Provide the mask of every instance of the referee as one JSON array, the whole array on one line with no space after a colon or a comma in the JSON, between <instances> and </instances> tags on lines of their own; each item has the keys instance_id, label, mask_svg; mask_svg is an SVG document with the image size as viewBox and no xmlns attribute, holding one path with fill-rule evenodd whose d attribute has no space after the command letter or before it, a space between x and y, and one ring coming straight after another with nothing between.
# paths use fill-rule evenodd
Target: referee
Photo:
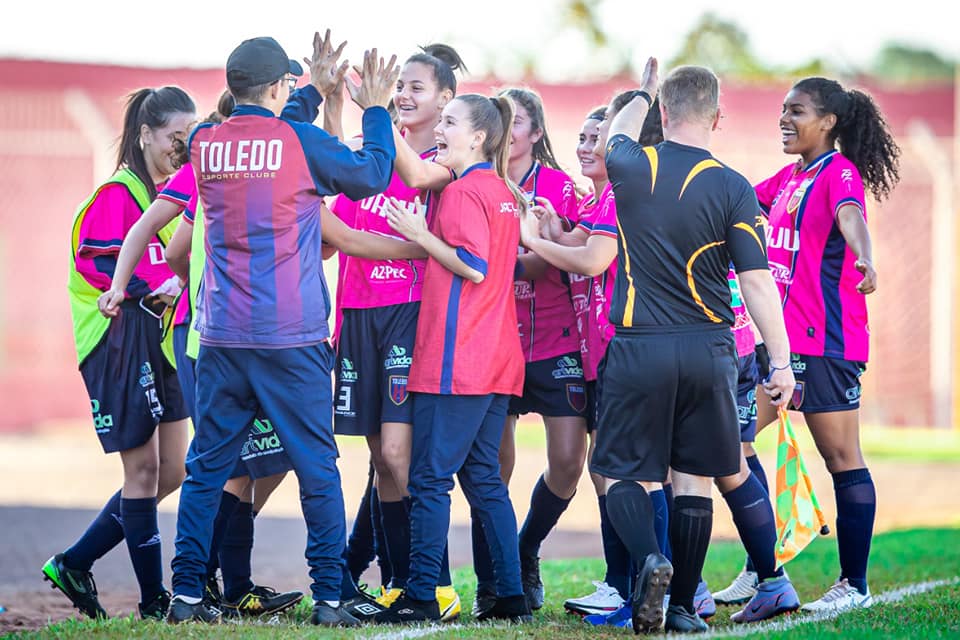
<instances>
[{"instance_id":1,"label":"referee","mask_svg":"<svg viewBox=\"0 0 960 640\"><path fill-rule=\"evenodd\" d=\"M679 66L665 78L660 97L665 142L650 148L635 143L658 84L657 61L651 57L644 72L641 92L612 120L605 161L616 199L618 232L618 273L609 317L616 330L598 375L600 404L596 449L589 468L606 479L608 511L613 524L641 571L633 592L632 613L634 633L657 631L663 621L662 600L670 585L670 605L666 614L666 631L703 632L708 626L696 616L693 600L710 538L712 523L711 479L736 473L739 468L739 432L736 407L737 357L731 326L734 322L727 276L731 260L739 274L743 296L771 355L771 376L763 385L773 404L784 404L793 392L794 378L789 366L789 348L777 291L768 269L760 209L749 181L712 157L708 144L720 120L718 79L708 68ZM658 552L652 506L648 493L666 478L671 468L675 498L669 533L674 565Z\"/></svg>"}]
</instances>

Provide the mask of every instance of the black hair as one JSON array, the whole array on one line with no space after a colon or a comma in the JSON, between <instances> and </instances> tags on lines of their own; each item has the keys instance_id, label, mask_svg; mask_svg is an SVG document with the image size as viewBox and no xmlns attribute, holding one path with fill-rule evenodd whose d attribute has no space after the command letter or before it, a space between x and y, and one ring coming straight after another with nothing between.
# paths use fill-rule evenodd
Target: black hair
<instances>
[{"instance_id":1,"label":"black hair","mask_svg":"<svg viewBox=\"0 0 960 640\"><path fill-rule=\"evenodd\" d=\"M463 73L469 72L456 49L446 44L434 43L420 47L421 53L414 54L407 59L405 64L416 62L431 67L436 82L440 90L449 89L456 97L457 89L457 80L454 72L459 70Z\"/></svg>"},{"instance_id":2,"label":"black hair","mask_svg":"<svg viewBox=\"0 0 960 640\"><path fill-rule=\"evenodd\" d=\"M555 156L547 131L542 99L536 92L530 89L518 88L509 88L500 91L498 95L509 97L527 113L531 122L531 131L541 131L541 138L533 145L532 154L534 160L547 167L559 170L560 166Z\"/></svg>"},{"instance_id":3,"label":"black hair","mask_svg":"<svg viewBox=\"0 0 960 640\"><path fill-rule=\"evenodd\" d=\"M598 120L603 121L606 117L607 106L599 106L591 110L585 119Z\"/></svg>"},{"instance_id":4,"label":"black hair","mask_svg":"<svg viewBox=\"0 0 960 640\"><path fill-rule=\"evenodd\" d=\"M218 101L217 110L212 112L202 121L197 126L201 124L218 124L229 118L236 104L234 97L229 90L225 90ZM189 153L186 141L182 141L178 139L173 142L174 151L177 155L173 164L178 168L189 162Z\"/></svg>"},{"instance_id":5,"label":"black hair","mask_svg":"<svg viewBox=\"0 0 960 640\"><path fill-rule=\"evenodd\" d=\"M123 128L118 147L117 169L125 166L135 173L145 186L152 201L157 195L154 181L147 168L146 161L140 143L141 126L145 124L152 129L158 129L166 126L173 115L179 113L196 113L196 108L194 102L185 91L175 86L166 86L157 89L143 88L129 95L124 111Z\"/></svg>"},{"instance_id":6,"label":"black hair","mask_svg":"<svg viewBox=\"0 0 960 640\"><path fill-rule=\"evenodd\" d=\"M656 97L650 107L642 125L638 141L642 146L652 146L661 143L664 139L661 114L660 109L659 97Z\"/></svg>"},{"instance_id":7,"label":"black hair","mask_svg":"<svg viewBox=\"0 0 960 640\"><path fill-rule=\"evenodd\" d=\"M839 143L841 153L855 165L866 185L878 202L887 198L900 179L899 172L900 149L892 137L887 124L874 101L869 95L857 90L846 90L836 81L820 77L810 77L796 83L792 89L809 95L818 115L835 114L837 122L829 134L832 142Z\"/></svg>"}]
</instances>

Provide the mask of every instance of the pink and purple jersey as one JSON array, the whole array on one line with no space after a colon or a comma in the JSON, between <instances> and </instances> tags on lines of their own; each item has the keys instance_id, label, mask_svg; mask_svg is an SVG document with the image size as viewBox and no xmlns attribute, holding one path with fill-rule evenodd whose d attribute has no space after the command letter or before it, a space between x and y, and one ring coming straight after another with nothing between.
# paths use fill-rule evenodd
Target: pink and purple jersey
<instances>
[{"instance_id":1,"label":"pink and purple jersey","mask_svg":"<svg viewBox=\"0 0 960 640\"><path fill-rule=\"evenodd\" d=\"M570 273L570 287L576 316L585 380L596 381L598 366L616 329L609 320L610 302L612 298L617 269L617 261L615 257L608 268L601 275L591 277ZM597 235L617 239L616 205L612 186L608 183L599 195L586 197L580 203L577 226L590 235Z\"/></svg>"},{"instance_id":2,"label":"pink and purple jersey","mask_svg":"<svg viewBox=\"0 0 960 640\"><path fill-rule=\"evenodd\" d=\"M321 264L321 231L320 218L322 197L341 192L357 200L382 191L389 185L395 153L390 117L384 108L368 108L363 115L364 144L356 153L322 130L307 123L278 118L266 108L242 104L220 125L200 125L190 137L190 154L204 211L206 260L196 319L201 344L225 347L287 348L316 344L328 337L329 296Z\"/></svg>"},{"instance_id":3,"label":"pink and purple jersey","mask_svg":"<svg viewBox=\"0 0 960 640\"><path fill-rule=\"evenodd\" d=\"M183 219L192 225L197 202L197 185L192 165L188 162L182 166L167 183L164 189L157 195L157 199L165 200L177 206L184 214ZM174 314L174 326L190 321L190 307L189 294L186 290L178 301ZM190 212L189 216L185 212Z\"/></svg>"},{"instance_id":4,"label":"pink and purple jersey","mask_svg":"<svg viewBox=\"0 0 960 640\"><path fill-rule=\"evenodd\" d=\"M866 362L868 357L869 330L865 297L855 289L863 276L854 268L856 258L841 234L836 216L842 205L852 205L858 208L866 219L863 183L856 167L838 151L829 151L805 168L800 162L785 167L775 175L755 187L759 203L767 211L769 224L766 229L769 265L780 292L791 351L798 354Z\"/></svg>"},{"instance_id":5,"label":"pink and purple jersey","mask_svg":"<svg viewBox=\"0 0 960 640\"><path fill-rule=\"evenodd\" d=\"M523 389L524 362L516 329L516 306L511 293L519 234L518 208L514 196L504 181L485 162L470 168L442 191L432 231L456 250L460 260L485 275L484 280L476 284L452 272L431 256L428 261L408 387L409 391L438 394L473 395L499 394L520 395Z\"/></svg>"},{"instance_id":6,"label":"pink and purple jersey","mask_svg":"<svg viewBox=\"0 0 960 640\"><path fill-rule=\"evenodd\" d=\"M345 256L340 262L342 276L339 280L338 303L344 308L361 309L416 302L421 299L426 260L374 260ZM430 223L430 194L407 186L395 172L387 189L382 193L356 201L341 194L334 202L331 210L347 224L357 230L400 239L405 239L388 225L382 204L392 197L400 201L408 212L412 212L415 206L415 198L419 197L421 204L421 213L427 215ZM432 160L436 153L434 148L420 155L425 160Z\"/></svg>"},{"instance_id":7,"label":"pink and purple jersey","mask_svg":"<svg viewBox=\"0 0 960 640\"><path fill-rule=\"evenodd\" d=\"M728 274L728 280L731 292L731 307L735 316L735 321L731 328L736 342L738 357L742 358L754 352L756 344L755 337L752 327L752 321L745 307L740 291L739 281L732 266Z\"/></svg>"},{"instance_id":8,"label":"pink and purple jersey","mask_svg":"<svg viewBox=\"0 0 960 640\"><path fill-rule=\"evenodd\" d=\"M549 265L544 275L535 280L515 280L514 291L517 307L518 327L525 360L529 362L539 361L576 351L578 339L569 288L565 281L565 273ZM518 184L530 205L536 204L535 197L547 198L560 217L574 224L577 219L577 198L573 182L564 172L535 163ZM520 246L517 251L521 254L527 250Z\"/></svg>"},{"instance_id":9,"label":"pink and purple jersey","mask_svg":"<svg viewBox=\"0 0 960 640\"><path fill-rule=\"evenodd\" d=\"M119 183L108 183L100 189L97 196L89 206L80 227L78 249L76 257L76 269L91 286L102 291L107 291L111 285L118 255L124 239L131 228L139 219L143 212L126 187ZM154 236L136 265L125 293L127 298L139 298L149 294L174 275L164 259L164 247L158 237ZM158 191L164 187L157 184Z\"/></svg>"}]
</instances>

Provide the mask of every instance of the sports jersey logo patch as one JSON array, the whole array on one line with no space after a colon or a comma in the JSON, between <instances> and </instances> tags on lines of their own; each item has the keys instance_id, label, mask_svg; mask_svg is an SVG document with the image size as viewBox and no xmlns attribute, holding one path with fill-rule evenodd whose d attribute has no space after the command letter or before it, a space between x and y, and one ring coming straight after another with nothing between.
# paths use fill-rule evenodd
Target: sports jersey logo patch
<instances>
[{"instance_id":1,"label":"sports jersey logo patch","mask_svg":"<svg viewBox=\"0 0 960 640\"><path fill-rule=\"evenodd\" d=\"M797 211L805 195L809 185L813 183L813 178L808 178L803 180L793 193L788 201L786 208L788 213L792 215Z\"/></svg>"},{"instance_id":2,"label":"sports jersey logo patch","mask_svg":"<svg viewBox=\"0 0 960 640\"><path fill-rule=\"evenodd\" d=\"M396 375L391 375L389 378L389 394L392 402L397 406L401 405L408 399L407 384L408 376Z\"/></svg>"},{"instance_id":3,"label":"sports jersey logo patch","mask_svg":"<svg viewBox=\"0 0 960 640\"><path fill-rule=\"evenodd\" d=\"M804 382L798 381L793 392L791 403L791 407L796 410L801 410L804 397Z\"/></svg>"},{"instance_id":4,"label":"sports jersey logo patch","mask_svg":"<svg viewBox=\"0 0 960 640\"><path fill-rule=\"evenodd\" d=\"M579 413L583 413L586 409L587 401L586 390L584 384L566 384L566 393L568 402L571 407L572 408Z\"/></svg>"}]
</instances>

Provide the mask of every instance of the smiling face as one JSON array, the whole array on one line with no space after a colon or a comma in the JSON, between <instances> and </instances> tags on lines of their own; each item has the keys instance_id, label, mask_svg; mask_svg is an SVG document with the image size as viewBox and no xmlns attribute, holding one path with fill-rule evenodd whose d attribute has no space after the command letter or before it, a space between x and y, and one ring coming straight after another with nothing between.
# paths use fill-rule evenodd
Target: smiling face
<instances>
[{"instance_id":1,"label":"smiling face","mask_svg":"<svg viewBox=\"0 0 960 640\"><path fill-rule=\"evenodd\" d=\"M393 99L401 126L407 129L415 130L422 126L435 126L443 108L453 96L449 89L439 90L432 67L419 62L408 62L402 69L397 82Z\"/></svg>"},{"instance_id":2,"label":"smiling face","mask_svg":"<svg viewBox=\"0 0 960 640\"><path fill-rule=\"evenodd\" d=\"M167 125L154 129L145 124L141 126L141 140L143 144L143 152L147 168L154 180L159 182L174 174L179 166L179 157L177 141L185 142L192 127L197 120L196 113L177 112L170 115Z\"/></svg>"},{"instance_id":3,"label":"smiling face","mask_svg":"<svg viewBox=\"0 0 960 640\"><path fill-rule=\"evenodd\" d=\"M485 137L484 132L474 130L470 118L470 107L462 100L454 99L444 108L439 122L434 129L435 139L437 147L436 162L454 171L459 175L468 167L484 159L482 150Z\"/></svg>"},{"instance_id":4,"label":"smiling face","mask_svg":"<svg viewBox=\"0 0 960 640\"><path fill-rule=\"evenodd\" d=\"M579 140L576 150L576 154L580 164L582 175L592 180L607 180L606 168L602 157L596 157L595 152L600 134L601 120L591 118L584 121L579 134Z\"/></svg>"},{"instance_id":5,"label":"smiling face","mask_svg":"<svg viewBox=\"0 0 960 640\"><path fill-rule=\"evenodd\" d=\"M530 115L520 101L515 101L516 109L511 134L509 159L511 163L518 162L524 162L529 165L532 161L533 146L544 136L542 130L534 128Z\"/></svg>"},{"instance_id":6,"label":"smiling face","mask_svg":"<svg viewBox=\"0 0 960 640\"><path fill-rule=\"evenodd\" d=\"M836 116L832 114L818 115L817 109L811 97L808 93L793 89L785 97L779 122L784 153L801 156L806 164L833 148L833 142L830 133L836 122Z\"/></svg>"}]
</instances>

